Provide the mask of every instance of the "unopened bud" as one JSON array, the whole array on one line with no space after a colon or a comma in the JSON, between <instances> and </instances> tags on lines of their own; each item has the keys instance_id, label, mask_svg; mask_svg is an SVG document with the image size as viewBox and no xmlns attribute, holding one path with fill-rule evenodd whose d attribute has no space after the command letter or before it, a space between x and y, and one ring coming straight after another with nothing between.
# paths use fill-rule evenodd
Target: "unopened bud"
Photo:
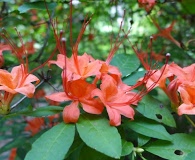
<instances>
[{"instance_id":1,"label":"unopened bud","mask_svg":"<svg viewBox=\"0 0 195 160\"><path fill-rule=\"evenodd\" d=\"M133 152L140 153L144 152L144 149L138 147L133 149L135 151Z\"/></svg>"}]
</instances>

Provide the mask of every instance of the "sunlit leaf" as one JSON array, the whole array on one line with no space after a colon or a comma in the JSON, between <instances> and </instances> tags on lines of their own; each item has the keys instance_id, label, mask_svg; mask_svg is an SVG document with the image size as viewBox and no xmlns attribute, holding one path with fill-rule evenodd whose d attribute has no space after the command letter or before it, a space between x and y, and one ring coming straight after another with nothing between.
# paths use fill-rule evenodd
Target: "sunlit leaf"
<instances>
[{"instance_id":1,"label":"sunlit leaf","mask_svg":"<svg viewBox=\"0 0 195 160\"><path fill-rule=\"evenodd\" d=\"M121 139L120 135L115 127L109 125L109 121L106 119L105 118L93 115L90 115L85 114L81 115L79 120L77 124L76 123L77 129L82 140L90 147L108 156L115 158L119 158L121 155L122 147L121 143Z\"/></svg>"}]
</instances>

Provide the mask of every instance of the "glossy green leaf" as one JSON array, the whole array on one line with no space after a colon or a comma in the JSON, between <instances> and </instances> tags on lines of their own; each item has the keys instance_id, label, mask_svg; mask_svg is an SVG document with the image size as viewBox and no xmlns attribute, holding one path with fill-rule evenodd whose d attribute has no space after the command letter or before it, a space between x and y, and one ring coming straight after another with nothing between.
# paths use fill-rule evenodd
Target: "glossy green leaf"
<instances>
[{"instance_id":1,"label":"glossy green leaf","mask_svg":"<svg viewBox=\"0 0 195 160\"><path fill-rule=\"evenodd\" d=\"M19 7L18 8L18 9L20 13L24 13L31 9L35 9L44 10L42 9L46 10L46 6L47 5L47 7L49 10L53 10L56 6L58 4L54 3L46 3L47 4L45 5L45 2L43 1L36 1L38 2L25 3Z\"/></svg>"},{"instance_id":2,"label":"glossy green leaf","mask_svg":"<svg viewBox=\"0 0 195 160\"><path fill-rule=\"evenodd\" d=\"M121 156L125 156L130 154L133 150L133 144L130 142L126 141L122 139L122 152Z\"/></svg>"},{"instance_id":3,"label":"glossy green leaf","mask_svg":"<svg viewBox=\"0 0 195 160\"><path fill-rule=\"evenodd\" d=\"M144 149L149 152L159 156L166 159L173 160L184 160L187 156L191 154L193 155L193 153L190 153L195 151L194 145L195 147L195 137L194 135L190 135L184 134L180 133L182 134L176 134L170 135L170 137L172 140L172 142L162 141L163 140L158 140L145 146Z\"/></svg>"},{"instance_id":4,"label":"glossy green leaf","mask_svg":"<svg viewBox=\"0 0 195 160\"><path fill-rule=\"evenodd\" d=\"M76 123L77 129L82 140L90 147L108 156L115 158L120 158L122 149L121 140L120 134L119 134L117 129L114 127L109 125L109 121L106 119L102 117L93 115L92 115L85 114L81 115L79 120L77 124Z\"/></svg>"},{"instance_id":5,"label":"glossy green leaf","mask_svg":"<svg viewBox=\"0 0 195 160\"><path fill-rule=\"evenodd\" d=\"M25 158L25 160L36 160L34 159L41 160L62 160L65 156L73 142L74 138L75 130L75 126L72 124L70 124L60 123L49 130L42 135L32 144L32 148L27 154Z\"/></svg>"},{"instance_id":6,"label":"glossy green leaf","mask_svg":"<svg viewBox=\"0 0 195 160\"><path fill-rule=\"evenodd\" d=\"M138 66L139 68L140 62L138 58L137 58L135 54L116 54L113 58L110 64L119 68L120 72L121 72L123 77L124 77L131 74L133 71L137 70Z\"/></svg>"},{"instance_id":7,"label":"glossy green leaf","mask_svg":"<svg viewBox=\"0 0 195 160\"><path fill-rule=\"evenodd\" d=\"M125 123L126 126L136 132L143 135L150 137L164 140L171 141L170 135L162 125L152 120L151 120L144 118L138 117L140 118L133 121L129 121Z\"/></svg>"},{"instance_id":8,"label":"glossy green leaf","mask_svg":"<svg viewBox=\"0 0 195 160\"><path fill-rule=\"evenodd\" d=\"M163 106L161 102L151 96L147 95L148 96L145 96L136 108L136 110L144 116L146 117L162 123L168 126L172 127L176 127L176 124L174 119L169 109L165 106Z\"/></svg>"}]
</instances>

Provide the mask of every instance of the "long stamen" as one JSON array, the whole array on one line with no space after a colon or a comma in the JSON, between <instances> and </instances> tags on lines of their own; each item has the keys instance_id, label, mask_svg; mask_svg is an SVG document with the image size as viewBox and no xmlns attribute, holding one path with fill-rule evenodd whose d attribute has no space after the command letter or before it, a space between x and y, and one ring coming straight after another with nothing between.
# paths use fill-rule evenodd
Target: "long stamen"
<instances>
[{"instance_id":1,"label":"long stamen","mask_svg":"<svg viewBox=\"0 0 195 160\"><path fill-rule=\"evenodd\" d=\"M107 59L106 60L106 64L109 64L111 61L115 53L119 48L120 46L128 36L130 32L130 28L127 32L128 33L125 33L122 27L124 22L125 13L125 9L124 11L123 18L122 19L119 30L115 43L113 47L111 45L111 49ZM123 39L121 40L119 40L120 34L122 32L125 34Z\"/></svg>"}]
</instances>

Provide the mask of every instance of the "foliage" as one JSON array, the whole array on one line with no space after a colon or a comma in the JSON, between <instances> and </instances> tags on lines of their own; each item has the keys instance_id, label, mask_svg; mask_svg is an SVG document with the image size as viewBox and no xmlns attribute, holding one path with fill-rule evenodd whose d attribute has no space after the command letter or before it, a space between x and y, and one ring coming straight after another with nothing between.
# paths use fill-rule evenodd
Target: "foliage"
<instances>
[{"instance_id":1,"label":"foliage","mask_svg":"<svg viewBox=\"0 0 195 160\"><path fill-rule=\"evenodd\" d=\"M128 160L149 159L161 160L165 159L174 160L190 160L195 158L195 122L195 106L194 82L195 68L194 62L195 42L194 36L195 28L194 10L195 6L193 0L172 1L160 0L104 0L98 1L76 0L69 1L49 0L41 1L37 0L15 1L0 0L1 4L0 15L1 36L0 45L0 159L35 160L54 160L83 160L87 159L98 160L110 160L115 159Z\"/></svg>"}]
</instances>

